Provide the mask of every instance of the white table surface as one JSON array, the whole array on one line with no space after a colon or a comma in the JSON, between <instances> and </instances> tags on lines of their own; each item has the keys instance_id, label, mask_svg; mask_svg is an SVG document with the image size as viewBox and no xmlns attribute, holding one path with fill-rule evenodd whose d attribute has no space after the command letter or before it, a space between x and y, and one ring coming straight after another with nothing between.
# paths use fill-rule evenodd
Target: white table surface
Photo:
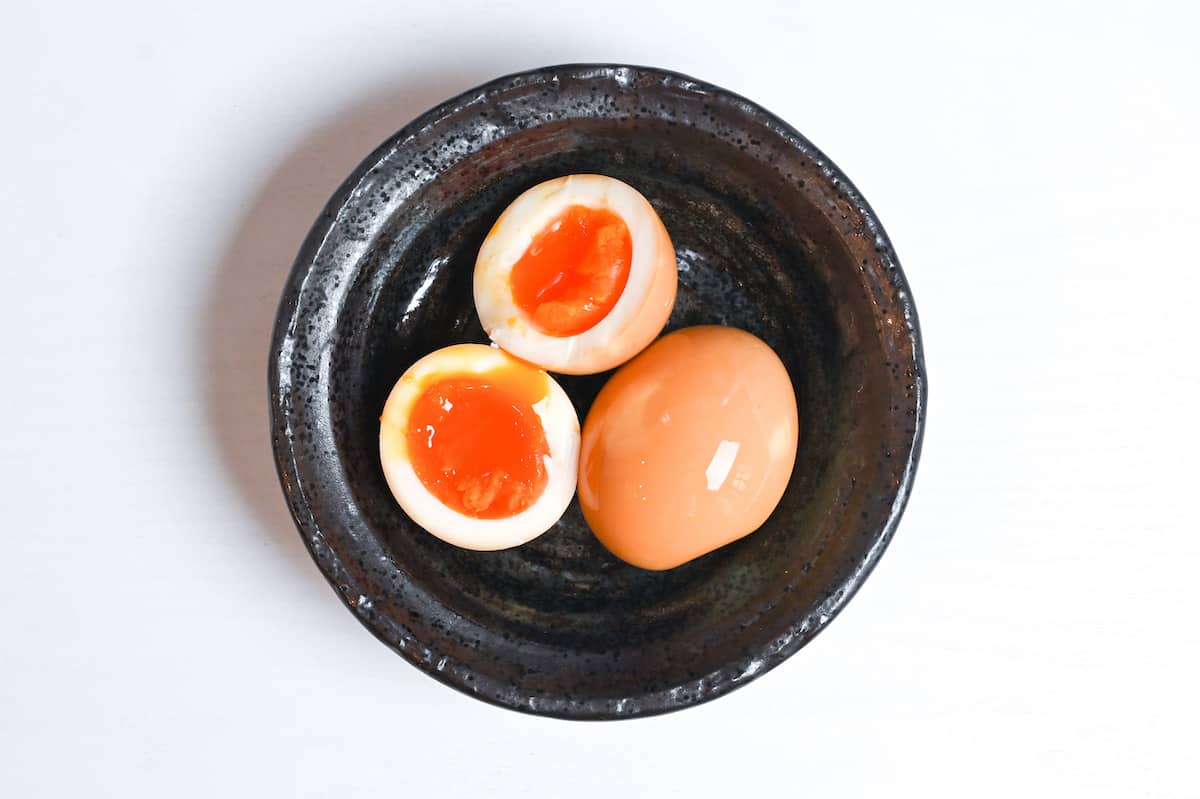
<instances>
[{"instance_id":1,"label":"white table surface","mask_svg":"<svg viewBox=\"0 0 1200 799\"><path fill-rule=\"evenodd\" d=\"M9 797L743 796L1146 797L1199 795L1200 549L1197 372L1200 21L1194 3L906 3L676 2L222 2L175 4L8 2L0 12L0 219L3 247L0 326L0 485L4 540L0 586L0 794ZM430 104L499 74L550 63L590 60L653 64L686 72L752 97L793 123L850 174L884 221L910 277L924 328L931 389L927 439L912 501L891 550L843 616L795 658L735 694L676 715L631 722L587 725L527 717L481 704L427 678L374 640L343 608L307 556L281 501L267 443L265 369L268 335L283 277L311 221L342 178L381 140Z\"/></svg>"}]
</instances>

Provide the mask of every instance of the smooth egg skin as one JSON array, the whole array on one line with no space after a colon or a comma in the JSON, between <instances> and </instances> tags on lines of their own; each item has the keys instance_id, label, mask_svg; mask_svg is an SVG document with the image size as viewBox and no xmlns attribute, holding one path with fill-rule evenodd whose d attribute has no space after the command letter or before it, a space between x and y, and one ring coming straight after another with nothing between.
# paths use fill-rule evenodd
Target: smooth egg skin
<instances>
[{"instance_id":1,"label":"smooth egg skin","mask_svg":"<svg viewBox=\"0 0 1200 799\"><path fill-rule=\"evenodd\" d=\"M543 371L492 346L465 343L435 351L416 362L398 380L388 398L380 420L380 459L389 488L405 512L426 531L449 543L472 550L496 550L520 545L542 534L558 521L575 493L580 433L578 418L571 401L556 381Z\"/></svg>"},{"instance_id":2,"label":"smooth egg skin","mask_svg":"<svg viewBox=\"0 0 1200 799\"><path fill-rule=\"evenodd\" d=\"M795 462L800 427L793 385L782 362L767 344L746 331L716 325L680 329L661 338L615 374L596 397L582 430L578 493L585 518L598 539L616 556L637 567L658 571L673 568L753 532L767 520L786 490Z\"/></svg>"},{"instance_id":3,"label":"smooth egg skin","mask_svg":"<svg viewBox=\"0 0 1200 799\"><path fill-rule=\"evenodd\" d=\"M476 309L484 330L497 345L522 359L551 371L569 374L592 374L623 364L651 343L664 327L673 307L677 286L677 270L673 244L657 212L636 189L616 179L600 175L570 175L541 183L523 193L503 212L481 246L476 263L473 286Z\"/></svg>"}]
</instances>

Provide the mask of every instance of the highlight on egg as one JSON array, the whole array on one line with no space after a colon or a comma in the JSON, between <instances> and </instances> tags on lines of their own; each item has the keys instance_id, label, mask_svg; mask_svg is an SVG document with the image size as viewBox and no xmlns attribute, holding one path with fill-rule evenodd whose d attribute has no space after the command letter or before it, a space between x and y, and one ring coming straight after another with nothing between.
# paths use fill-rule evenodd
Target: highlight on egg
<instances>
[{"instance_id":1,"label":"highlight on egg","mask_svg":"<svg viewBox=\"0 0 1200 799\"><path fill-rule=\"evenodd\" d=\"M485 332L497 345L522 359L552 371L570 374L594 374L618 366L648 346L663 329L671 312L677 288L677 270L674 249L666 229L654 208L636 189L614 178L582 173L546 181L524 192L503 212L483 242L476 261L473 286L476 309Z\"/></svg>"},{"instance_id":2,"label":"highlight on egg","mask_svg":"<svg viewBox=\"0 0 1200 799\"><path fill-rule=\"evenodd\" d=\"M786 491L795 464L799 431L799 416L793 386L785 366L769 345L748 332L729 327L699 326L676 331L664 336L615 373L597 395L583 427L579 472L579 498L584 517L598 539L615 555L633 565L650 570L664 570L678 566L756 531L769 518Z\"/></svg>"},{"instance_id":3,"label":"highlight on egg","mask_svg":"<svg viewBox=\"0 0 1200 799\"><path fill-rule=\"evenodd\" d=\"M461 344L440 349L418 360L400 377L388 397L381 416L380 457L387 484L403 510L426 531L451 544L473 550L496 550L517 546L538 537L556 523L570 503L576 488L580 430L577 412L559 384L545 372L497 348L479 344Z\"/></svg>"}]
</instances>

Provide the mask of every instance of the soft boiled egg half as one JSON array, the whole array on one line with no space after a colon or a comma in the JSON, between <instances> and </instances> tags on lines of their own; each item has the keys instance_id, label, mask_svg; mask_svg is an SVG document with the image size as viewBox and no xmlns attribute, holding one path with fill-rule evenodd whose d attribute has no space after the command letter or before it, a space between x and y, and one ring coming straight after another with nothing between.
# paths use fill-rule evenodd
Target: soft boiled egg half
<instances>
[{"instance_id":1,"label":"soft boiled egg half","mask_svg":"<svg viewBox=\"0 0 1200 799\"><path fill-rule=\"evenodd\" d=\"M576 487L580 432L578 416L564 390L547 373L492 346L465 343L440 349L418 360L401 376L388 397L381 417L380 458L390 490L407 514L426 531L453 545L474 550L496 550L516 546L534 539L555 524L570 503Z\"/></svg>"},{"instance_id":2,"label":"soft boiled egg half","mask_svg":"<svg viewBox=\"0 0 1200 799\"><path fill-rule=\"evenodd\" d=\"M570 374L588 374L604 371L624 363L650 344L666 324L674 303L678 273L673 246L661 219L646 198L626 183L601 175L581 174L546 181L524 192L502 213L480 248L474 274L474 299L482 327L497 345L522 359L552 371Z\"/></svg>"}]
</instances>

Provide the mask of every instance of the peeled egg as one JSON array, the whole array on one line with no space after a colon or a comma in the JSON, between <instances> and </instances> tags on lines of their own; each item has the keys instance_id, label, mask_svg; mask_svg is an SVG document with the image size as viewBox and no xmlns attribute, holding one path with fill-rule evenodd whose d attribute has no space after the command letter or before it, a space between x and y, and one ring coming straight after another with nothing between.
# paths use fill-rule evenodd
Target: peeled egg
<instances>
[{"instance_id":1,"label":"peeled egg","mask_svg":"<svg viewBox=\"0 0 1200 799\"><path fill-rule=\"evenodd\" d=\"M557 382L543 371L496 348L477 344L462 344L438 350L417 361L398 379L383 408L380 431L380 458L388 486L405 512L421 527L448 543L474 550L495 550L515 546L536 538L556 523L572 499L576 486L580 430L574 406Z\"/></svg>"},{"instance_id":2,"label":"peeled egg","mask_svg":"<svg viewBox=\"0 0 1200 799\"><path fill-rule=\"evenodd\" d=\"M701 325L667 334L614 374L597 396L583 427L579 474L579 497L585 518L599 540L615 555L636 566L655 571L675 567L753 532L767 520L786 490L795 463L799 425L796 397L785 366L767 343L747 332L727 327Z\"/></svg>"},{"instance_id":3,"label":"peeled egg","mask_svg":"<svg viewBox=\"0 0 1200 799\"><path fill-rule=\"evenodd\" d=\"M542 183L521 194L500 216L480 248L474 274L474 303L484 330L495 343L512 354L551 371L572 374L589 374L613 368L639 353L660 333L672 310L677 286L677 269L673 245L657 212L637 190L613 177L586 175L571 175Z\"/></svg>"}]
</instances>

